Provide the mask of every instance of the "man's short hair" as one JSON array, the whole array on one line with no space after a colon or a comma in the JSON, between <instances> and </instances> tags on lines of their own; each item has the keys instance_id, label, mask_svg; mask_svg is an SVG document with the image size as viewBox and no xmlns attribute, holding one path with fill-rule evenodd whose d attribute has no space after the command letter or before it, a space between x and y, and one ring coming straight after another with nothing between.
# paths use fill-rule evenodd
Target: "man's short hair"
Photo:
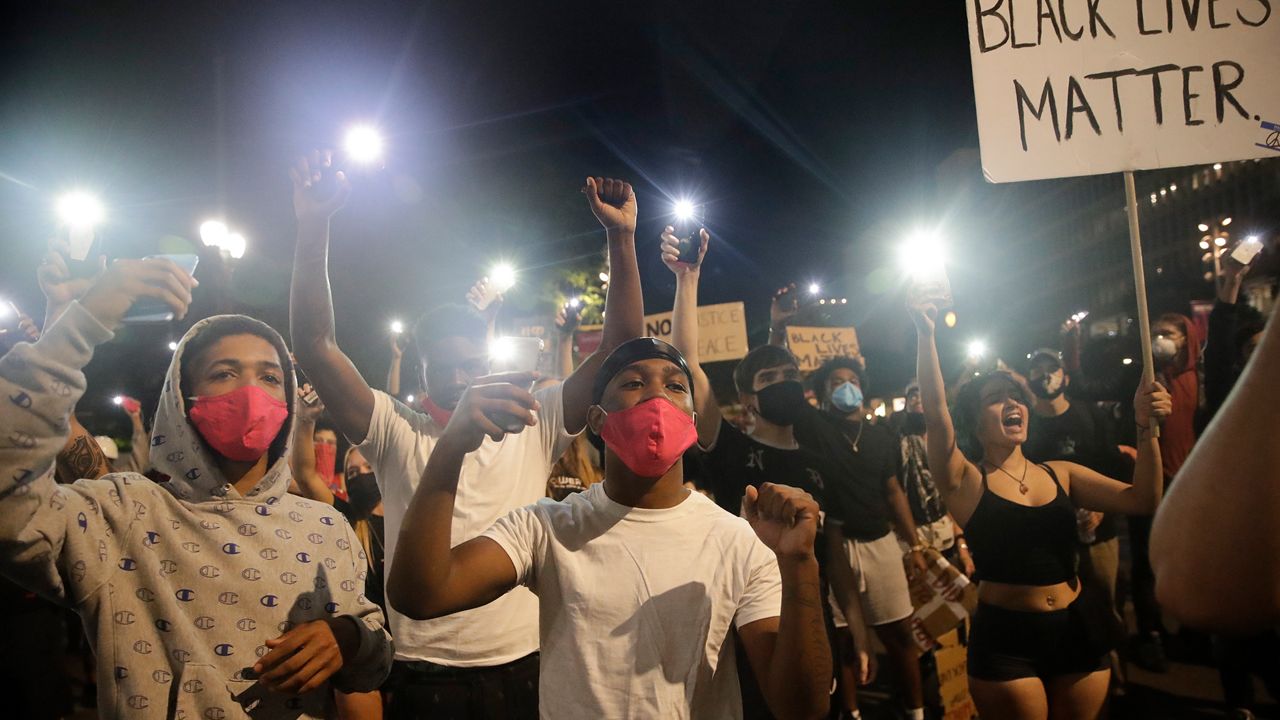
<instances>
[{"instance_id":1,"label":"man's short hair","mask_svg":"<svg viewBox=\"0 0 1280 720\"><path fill-rule=\"evenodd\" d=\"M812 375L810 379L812 391L820 398L826 398L828 394L827 384L831 375L836 369L850 369L858 379L858 383L865 393L867 391L865 373L860 363L853 358L842 356L829 359L820 366Z\"/></svg>"},{"instance_id":2,"label":"man's short hair","mask_svg":"<svg viewBox=\"0 0 1280 720\"><path fill-rule=\"evenodd\" d=\"M488 330L487 322L473 306L455 303L449 303L437 307L424 313L416 322L413 331L414 340L420 357L425 357L433 345L441 339L449 337L462 337L483 344L487 338Z\"/></svg>"},{"instance_id":3,"label":"man's short hair","mask_svg":"<svg viewBox=\"0 0 1280 720\"><path fill-rule=\"evenodd\" d=\"M796 359L788 349L777 345L765 345L756 348L747 353L733 370L733 380L739 393L754 394L754 380L756 375L760 370L789 364L798 366Z\"/></svg>"}]
</instances>

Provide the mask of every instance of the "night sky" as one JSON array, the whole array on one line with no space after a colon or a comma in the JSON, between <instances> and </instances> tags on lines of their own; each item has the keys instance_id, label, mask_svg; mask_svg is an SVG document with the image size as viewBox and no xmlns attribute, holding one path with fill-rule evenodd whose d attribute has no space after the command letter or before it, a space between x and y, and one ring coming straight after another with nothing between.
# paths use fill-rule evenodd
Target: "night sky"
<instances>
[{"instance_id":1,"label":"night sky","mask_svg":"<svg viewBox=\"0 0 1280 720\"><path fill-rule=\"evenodd\" d=\"M290 3L210 2L102 4L30 3L5 8L0 56L0 236L4 251L0 290L39 318L43 305L33 273L53 224L52 199L71 186L97 189L110 209L103 237L110 257L134 257L181 247L204 218L220 216L249 239L249 254L237 264L231 290L238 310L261 317L287 334L287 287L294 234L287 163L308 148L336 145L352 121L374 121L389 138L385 169L353 172L354 196L334 222L332 264L340 342L375 384L385 373L385 326L392 315L409 320L434 303L457 299L498 255L525 269L508 307L550 311L534 304L547 269L601 252L603 236L578 191L586 174L623 176L636 184L641 217L638 245L648 313L670 309L673 281L658 259L657 236L677 195L698 200L715 239L702 284L703 302L747 301L749 329L762 341L771 289L790 281L820 280L851 300L847 319L858 322L868 357L896 382L911 358L902 342L909 324L899 299L867 292L867 273L891 263L896 237L937 218L936 167L958 148L977 145L963 4L928 2L859 3L815 0L801 3ZM163 341L183 328L128 329L117 346L101 350L90 377L100 395L126 388L143 395L168 360Z\"/></svg>"}]
</instances>

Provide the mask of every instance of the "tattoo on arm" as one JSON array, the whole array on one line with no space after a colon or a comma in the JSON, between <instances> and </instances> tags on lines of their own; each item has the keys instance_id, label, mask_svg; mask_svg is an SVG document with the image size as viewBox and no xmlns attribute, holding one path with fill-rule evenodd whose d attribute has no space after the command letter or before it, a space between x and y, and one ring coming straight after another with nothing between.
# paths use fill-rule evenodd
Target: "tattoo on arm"
<instances>
[{"instance_id":1,"label":"tattoo on arm","mask_svg":"<svg viewBox=\"0 0 1280 720\"><path fill-rule=\"evenodd\" d=\"M111 472L108 460L95 439L86 434L72 436L57 457L56 466L57 479L61 483L72 483L80 479L95 479Z\"/></svg>"}]
</instances>

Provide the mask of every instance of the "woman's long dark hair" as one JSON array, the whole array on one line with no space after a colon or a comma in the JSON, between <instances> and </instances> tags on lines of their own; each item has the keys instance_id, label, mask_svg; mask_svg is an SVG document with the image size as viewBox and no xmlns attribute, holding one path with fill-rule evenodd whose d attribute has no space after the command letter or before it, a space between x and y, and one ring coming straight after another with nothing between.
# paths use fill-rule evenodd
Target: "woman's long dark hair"
<instances>
[{"instance_id":1,"label":"woman's long dark hair","mask_svg":"<svg viewBox=\"0 0 1280 720\"><path fill-rule=\"evenodd\" d=\"M981 393L984 386L993 380L997 380L1007 383L1014 391L1016 398L1030 409L1032 403L1023 386L1007 373L1002 371L990 371L965 384L957 394L951 408L952 421L956 436L957 445L966 458L975 463L982 461L984 453L983 448L978 438L978 420L981 409Z\"/></svg>"}]
</instances>

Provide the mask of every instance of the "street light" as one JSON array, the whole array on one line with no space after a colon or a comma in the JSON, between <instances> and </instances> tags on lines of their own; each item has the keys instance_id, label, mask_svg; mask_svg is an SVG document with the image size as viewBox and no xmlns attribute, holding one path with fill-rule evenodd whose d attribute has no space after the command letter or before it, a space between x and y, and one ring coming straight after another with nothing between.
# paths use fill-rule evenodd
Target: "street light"
<instances>
[{"instance_id":1,"label":"street light","mask_svg":"<svg viewBox=\"0 0 1280 720\"><path fill-rule=\"evenodd\" d=\"M229 232L227 225L222 221L214 219L203 221L199 227L199 235L203 243L207 246L221 248Z\"/></svg>"},{"instance_id":2,"label":"street light","mask_svg":"<svg viewBox=\"0 0 1280 720\"><path fill-rule=\"evenodd\" d=\"M810 295L818 295L821 291L821 287L819 283L815 282L811 282L808 286L807 290Z\"/></svg>"}]
</instances>

